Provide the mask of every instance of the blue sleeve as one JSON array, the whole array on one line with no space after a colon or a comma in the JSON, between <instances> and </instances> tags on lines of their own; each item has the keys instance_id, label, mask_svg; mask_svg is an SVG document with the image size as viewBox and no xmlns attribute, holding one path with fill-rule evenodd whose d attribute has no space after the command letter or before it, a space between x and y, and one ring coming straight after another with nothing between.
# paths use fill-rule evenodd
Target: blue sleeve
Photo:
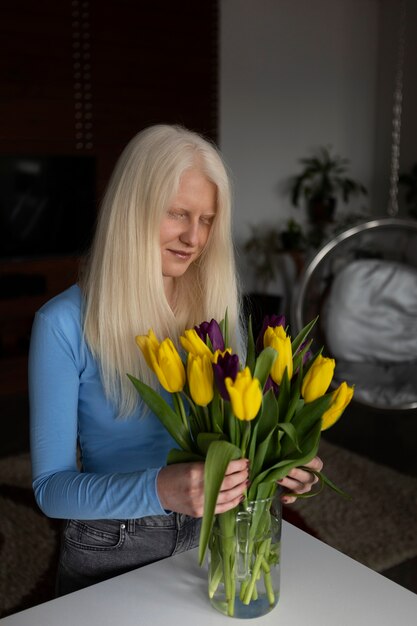
<instances>
[{"instance_id":1,"label":"blue sleeve","mask_svg":"<svg viewBox=\"0 0 417 626\"><path fill-rule=\"evenodd\" d=\"M81 473L77 467L78 395L82 362L80 355L81 336L74 323L63 331L52 324L43 314L38 312L33 325L29 358L29 382L31 445L33 484L36 500L42 511L49 517L72 519L129 519L152 515L166 514L159 501L156 486L157 476L160 468L124 473Z\"/></svg>"}]
</instances>

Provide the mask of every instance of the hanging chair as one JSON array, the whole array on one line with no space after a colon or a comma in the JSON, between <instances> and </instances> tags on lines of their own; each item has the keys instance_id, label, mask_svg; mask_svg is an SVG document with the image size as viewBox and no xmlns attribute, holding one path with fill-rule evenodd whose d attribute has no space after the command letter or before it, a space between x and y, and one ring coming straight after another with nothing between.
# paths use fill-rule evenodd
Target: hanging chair
<instances>
[{"instance_id":1,"label":"hanging chair","mask_svg":"<svg viewBox=\"0 0 417 626\"><path fill-rule=\"evenodd\" d=\"M400 13L398 54L392 125L391 167L388 212L389 216L371 220L348 229L326 243L306 267L301 277L292 304L292 323L298 331L311 319L320 316L314 331L316 344L323 345L325 352L336 359L334 387L344 380L355 385L355 401L379 409L417 409L417 220L398 218L398 189L403 67L405 44L406 0L402 0Z\"/></svg>"},{"instance_id":2,"label":"hanging chair","mask_svg":"<svg viewBox=\"0 0 417 626\"><path fill-rule=\"evenodd\" d=\"M417 221L397 218L381 218L357 225L340 234L322 247L303 272L293 302L292 316L295 327L299 329L312 319L319 316L313 335L316 346L323 345L326 355L336 358L335 387L344 380L355 385L355 401L377 408L402 409L417 408Z\"/></svg>"}]
</instances>

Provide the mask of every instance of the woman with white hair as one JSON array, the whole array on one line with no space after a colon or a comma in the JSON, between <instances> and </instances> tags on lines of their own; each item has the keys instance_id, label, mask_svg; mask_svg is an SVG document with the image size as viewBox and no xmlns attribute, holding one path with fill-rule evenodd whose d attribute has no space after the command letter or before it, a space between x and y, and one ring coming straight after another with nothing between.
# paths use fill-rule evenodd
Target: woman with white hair
<instances>
[{"instance_id":1,"label":"woman with white hair","mask_svg":"<svg viewBox=\"0 0 417 626\"><path fill-rule=\"evenodd\" d=\"M147 333L151 326L159 338L169 336L174 342L182 332L206 319L222 319L227 308L233 349L241 353L243 328L239 319L240 308L231 234L231 195L228 175L216 147L197 134L177 126L157 125L140 132L126 147L113 172L99 215L95 238L81 280L38 310L32 332L29 366L33 487L38 505L47 516L67 520L63 532L57 583L57 594L67 593L197 545L204 500L204 463L188 463L166 466L166 457L174 442L155 416L145 407L125 373L130 373L156 388L155 380L136 346L134 336ZM242 459L230 463L217 500L216 514L229 510L238 505L248 485L248 461ZM309 490L316 479L310 472L295 468L280 484L287 489L282 500L290 502L295 499L288 492L302 493ZM316 457L309 465L320 471L322 462Z\"/></svg>"}]
</instances>

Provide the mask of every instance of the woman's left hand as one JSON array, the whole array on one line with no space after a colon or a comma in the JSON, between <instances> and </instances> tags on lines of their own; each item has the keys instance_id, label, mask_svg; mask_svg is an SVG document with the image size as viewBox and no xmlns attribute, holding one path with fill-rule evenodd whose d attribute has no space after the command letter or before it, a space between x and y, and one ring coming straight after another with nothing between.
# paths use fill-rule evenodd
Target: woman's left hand
<instances>
[{"instance_id":1,"label":"woman's left hand","mask_svg":"<svg viewBox=\"0 0 417 626\"><path fill-rule=\"evenodd\" d=\"M281 501L285 504L290 504L296 501L297 497L290 494L299 494L307 493L311 490L313 486L318 480L317 476L310 472L299 468L293 468L286 477L278 481L278 484L285 490L281 497ZM323 467L323 461L318 457L314 457L305 467L311 468L312 470L321 471Z\"/></svg>"}]
</instances>

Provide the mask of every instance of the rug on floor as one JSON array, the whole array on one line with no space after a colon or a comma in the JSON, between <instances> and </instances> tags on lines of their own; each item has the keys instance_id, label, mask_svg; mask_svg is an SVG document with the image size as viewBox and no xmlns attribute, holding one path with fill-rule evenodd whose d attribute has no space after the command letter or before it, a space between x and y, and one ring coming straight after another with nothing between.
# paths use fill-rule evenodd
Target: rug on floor
<instances>
[{"instance_id":1,"label":"rug on floor","mask_svg":"<svg viewBox=\"0 0 417 626\"><path fill-rule=\"evenodd\" d=\"M300 514L307 526L313 528L317 537L333 547L376 571L381 572L417 556L417 478L406 475L321 439L320 455L325 464L324 469L325 474L352 498L348 501L326 487L317 497L299 500L291 507Z\"/></svg>"}]
</instances>

